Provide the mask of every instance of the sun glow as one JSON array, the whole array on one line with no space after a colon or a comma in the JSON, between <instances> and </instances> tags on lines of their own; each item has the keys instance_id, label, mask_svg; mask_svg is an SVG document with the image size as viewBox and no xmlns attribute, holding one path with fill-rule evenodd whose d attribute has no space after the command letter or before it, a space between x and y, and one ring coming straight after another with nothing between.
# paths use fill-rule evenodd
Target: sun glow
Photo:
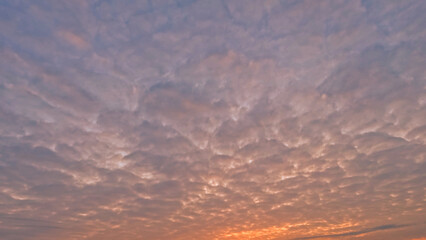
<instances>
[{"instance_id":1,"label":"sun glow","mask_svg":"<svg viewBox=\"0 0 426 240\"><path fill-rule=\"evenodd\" d=\"M257 229L253 230L235 231L231 230L226 233L222 234L218 239L228 239L237 240L250 239L267 240L285 236L294 238L295 237L311 236L316 235L321 235L338 234L350 230L360 225L356 223L349 222L338 224L328 224L325 222L320 221L318 222L306 222L295 224L287 224L279 226L275 226Z\"/></svg>"}]
</instances>

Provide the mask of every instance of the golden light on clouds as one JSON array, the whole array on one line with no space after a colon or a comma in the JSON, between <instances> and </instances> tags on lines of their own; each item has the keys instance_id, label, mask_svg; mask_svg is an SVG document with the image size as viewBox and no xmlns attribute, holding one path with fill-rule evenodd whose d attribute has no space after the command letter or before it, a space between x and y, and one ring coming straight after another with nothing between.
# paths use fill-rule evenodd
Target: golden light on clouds
<instances>
[{"instance_id":1,"label":"golden light on clouds","mask_svg":"<svg viewBox=\"0 0 426 240\"><path fill-rule=\"evenodd\" d=\"M228 233L221 235L218 239L276 239L279 237L287 236L288 237L297 236L297 234L314 235L326 235L343 233L348 231L360 225L347 222L349 223L334 224L330 224L326 222L304 222L306 223L291 224L287 224L283 226L274 226L260 229L250 230L238 232Z\"/></svg>"}]
</instances>

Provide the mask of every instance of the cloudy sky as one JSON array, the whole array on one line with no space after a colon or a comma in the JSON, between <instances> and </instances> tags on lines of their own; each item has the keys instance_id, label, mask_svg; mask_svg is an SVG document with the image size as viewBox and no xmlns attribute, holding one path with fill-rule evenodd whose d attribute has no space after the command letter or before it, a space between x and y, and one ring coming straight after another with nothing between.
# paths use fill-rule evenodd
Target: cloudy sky
<instances>
[{"instance_id":1,"label":"cloudy sky","mask_svg":"<svg viewBox=\"0 0 426 240\"><path fill-rule=\"evenodd\" d=\"M2 0L0 7L0 240L247 240L335 239L402 240L426 239L426 0L353 0L347 1L239 0L71 0Z\"/></svg>"}]
</instances>

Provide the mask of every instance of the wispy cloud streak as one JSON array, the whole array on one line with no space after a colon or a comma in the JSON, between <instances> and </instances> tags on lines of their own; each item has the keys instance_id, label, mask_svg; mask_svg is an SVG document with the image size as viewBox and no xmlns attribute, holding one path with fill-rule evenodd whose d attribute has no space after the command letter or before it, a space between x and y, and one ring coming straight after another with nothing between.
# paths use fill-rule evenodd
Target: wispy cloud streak
<instances>
[{"instance_id":1,"label":"wispy cloud streak","mask_svg":"<svg viewBox=\"0 0 426 240\"><path fill-rule=\"evenodd\" d=\"M355 231L337 234L321 235L305 237L298 238L294 238L294 240L312 239L323 238L335 238L339 237L354 236L369 233L377 231L381 231L385 230L402 228L405 227L410 226L408 225L399 225L391 224L389 225L384 225L376 227L371 228L367 228L359 231Z\"/></svg>"}]
</instances>

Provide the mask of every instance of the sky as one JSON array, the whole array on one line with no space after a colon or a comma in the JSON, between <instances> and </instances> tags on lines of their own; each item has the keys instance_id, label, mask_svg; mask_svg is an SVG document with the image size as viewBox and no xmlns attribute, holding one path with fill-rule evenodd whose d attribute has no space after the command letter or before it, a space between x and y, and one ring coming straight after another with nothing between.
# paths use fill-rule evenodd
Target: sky
<instances>
[{"instance_id":1,"label":"sky","mask_svg":"<svg viewBox=\"0 0 426 240\"><path fill-rule=\"evenodd\" d=\"M379 240L426 240L426 14L426 1L418 0L283 0L32 0L1 0L0 6L0 240L249 240L356 239Z\"/></svg>"}]
</instances>

